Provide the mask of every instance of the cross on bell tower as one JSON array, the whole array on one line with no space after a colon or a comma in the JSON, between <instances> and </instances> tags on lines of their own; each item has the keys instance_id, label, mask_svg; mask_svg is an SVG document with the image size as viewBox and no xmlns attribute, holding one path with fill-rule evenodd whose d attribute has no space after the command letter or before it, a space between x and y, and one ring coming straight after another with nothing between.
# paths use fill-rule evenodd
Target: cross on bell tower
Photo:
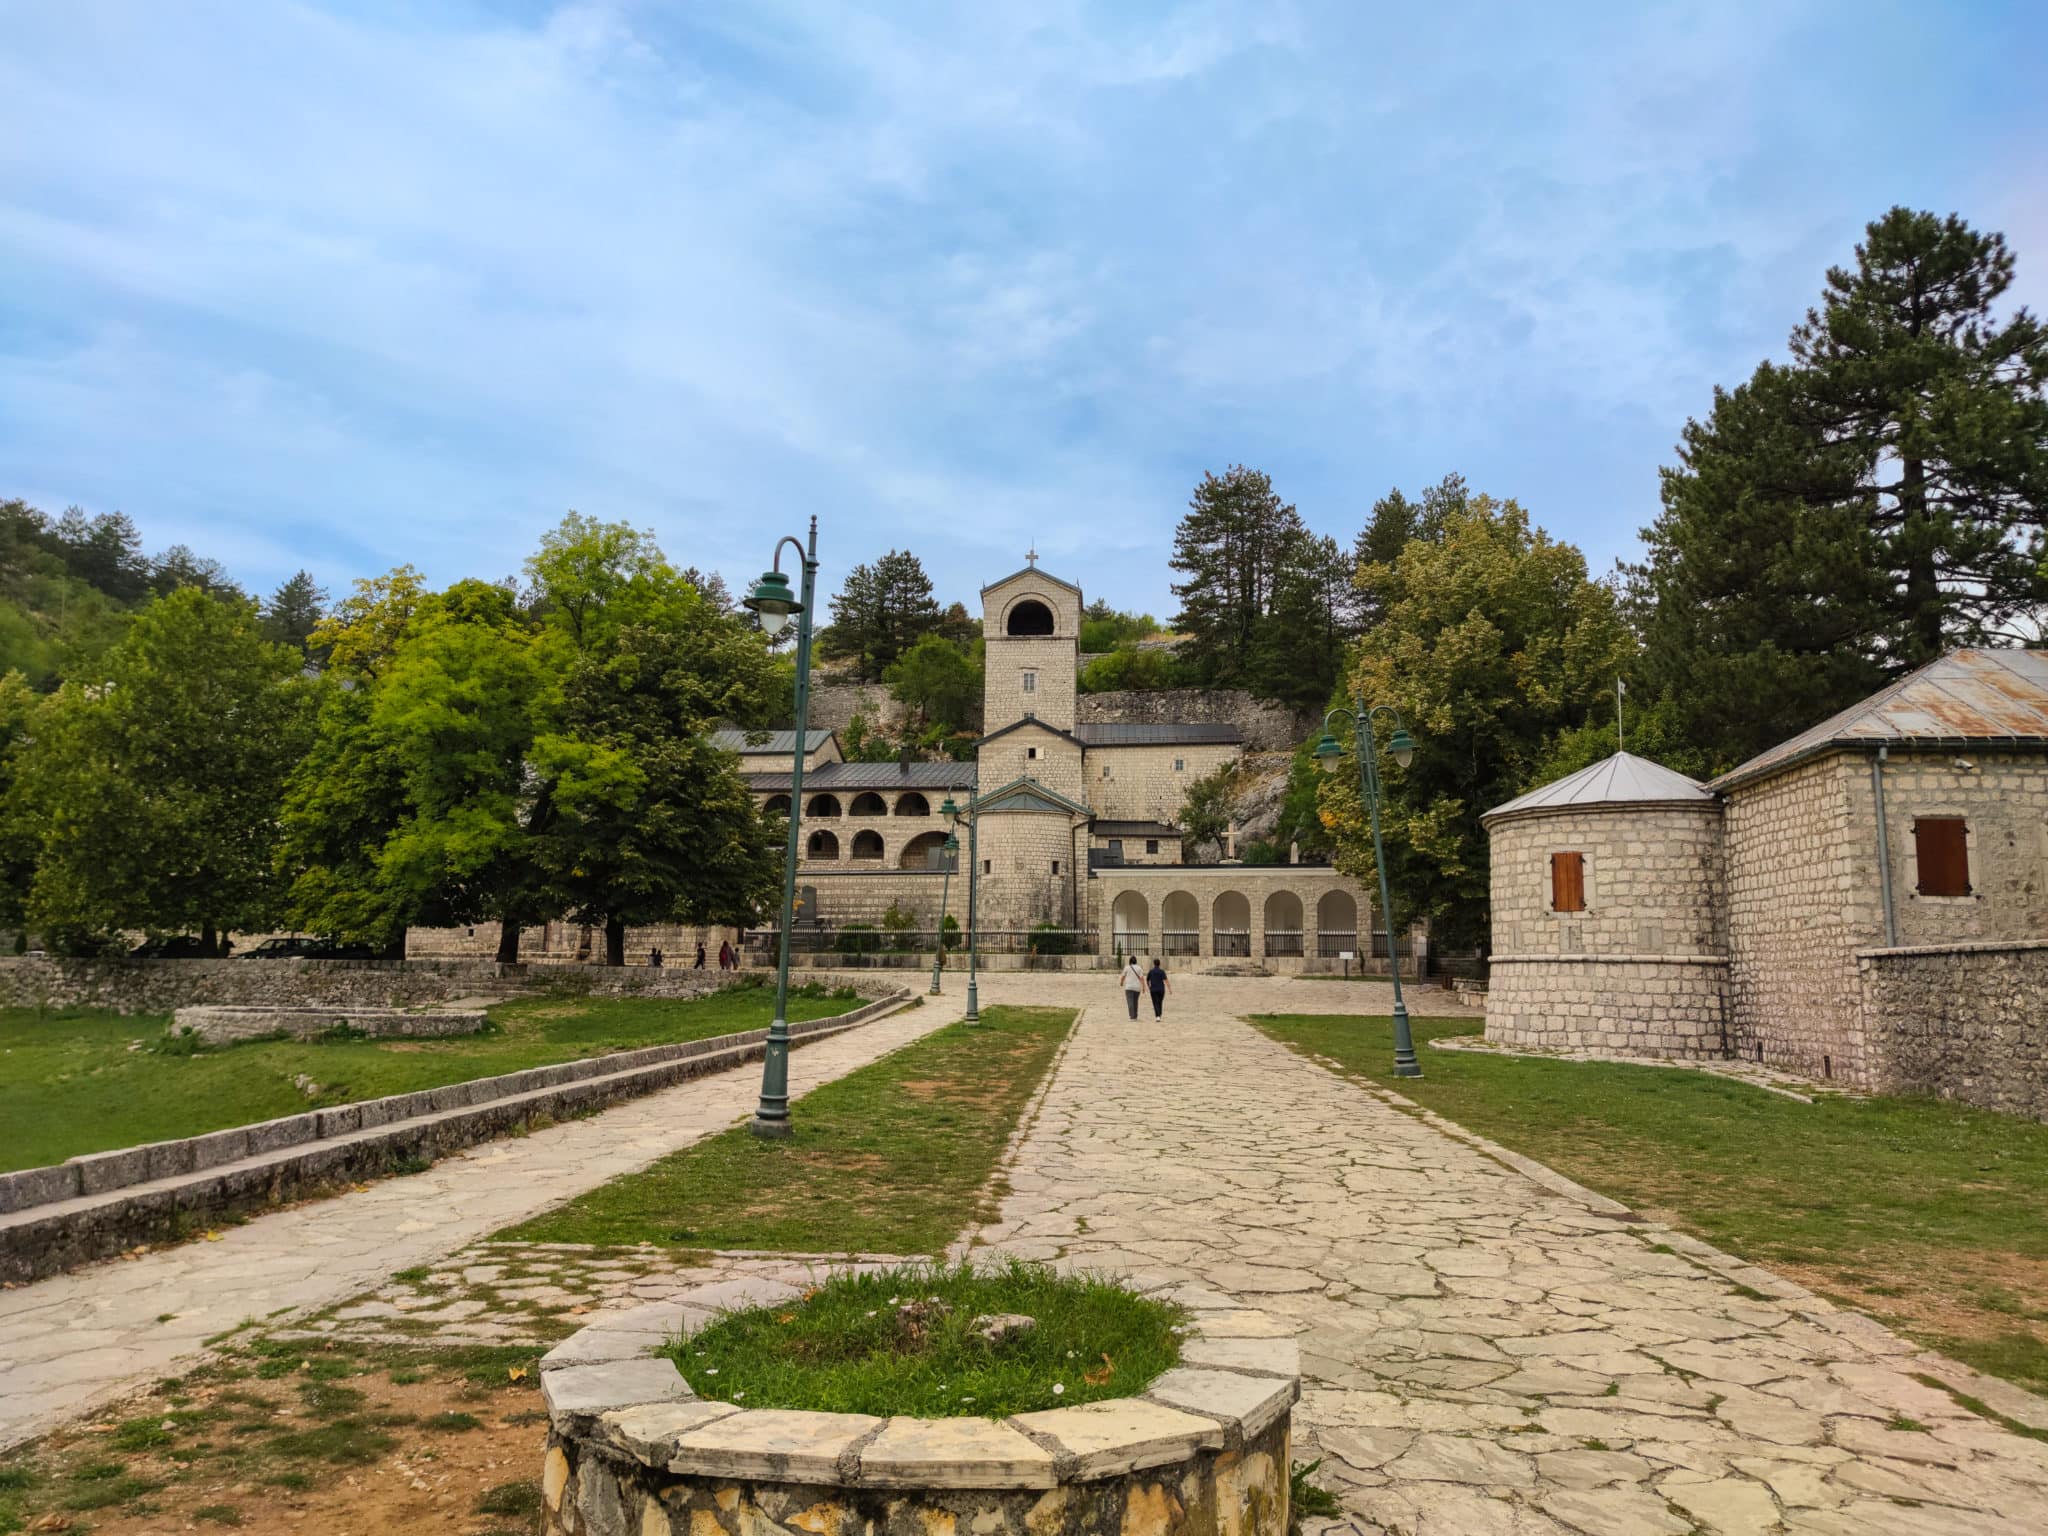
<instances>
[{"instance_id":1,"label":"cross on bell tower","mask_svg":"<svg viewBox=\"0 0 2048 1536\"><path fill-rule=\"evenodd\" d=\"M1038 557L1035 546L1027 551L1027 566L1034 568Z\"/></svg>"}]
</instances>

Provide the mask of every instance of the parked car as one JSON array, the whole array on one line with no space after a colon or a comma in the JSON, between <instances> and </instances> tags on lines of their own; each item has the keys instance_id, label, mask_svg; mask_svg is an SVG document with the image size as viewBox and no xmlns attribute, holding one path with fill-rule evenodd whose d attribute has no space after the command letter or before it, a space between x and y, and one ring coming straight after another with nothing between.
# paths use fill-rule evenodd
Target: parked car
<instances>
[{"instance_id":1,"label":"parked car","mask_svg":"<svg viewBox=\"0 0 2048 1536\"><path fill-rule=\"evenodd\" d=\"M319 940L304 936L280 937L268 938L237 957L241 959L279 959L311 957L320 944Z\"/></svg>"},{"instance_id":2,"label":"parked car","mask_svg":"<svg viewBox=\"0 0 2048 1536\"><path fill-rule=\"evenodd\" d=\"M149 938L130 952L132 958L211 958L215 954L200 937L191 935L162 935Z\"/></svg>"}]
</instances>

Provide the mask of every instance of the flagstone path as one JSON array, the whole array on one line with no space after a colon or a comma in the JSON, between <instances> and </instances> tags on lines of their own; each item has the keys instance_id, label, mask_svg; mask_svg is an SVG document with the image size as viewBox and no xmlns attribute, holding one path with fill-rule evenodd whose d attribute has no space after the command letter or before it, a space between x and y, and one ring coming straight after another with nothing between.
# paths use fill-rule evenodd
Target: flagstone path
<instances>
[{"instance_id":1,"label":"flagstone path","mask_svg":"<svg viewBox=\"0 0 2048 1536\"><path fill-rule=\"evenodd\" d=\"M1209 1287L1294 1320L1303 1354L1304 1395L1295 1417L1298 1459L1325 1458L1318 1478L1341 1495L1347 1516L1319 1528L1426 1536L1676 1536L1689 1531L1827 1536L2016 1536L2048 1530L2048 1443L2009 1432L1914 1378L1932 1368L1956 1371L1869 1321L1605 1201L1335 1075L1230 1016L1232 995L1183 983L1165 1024L1130 1024L1117 1004L1089 1008L1007 1176L1012 1192L977 1246L1064 1265L1177 1277L1195 1305ZM1976 1394L2038 1416L2042 1401L1980 1379Z\"/></svg>"},{"instance_id":2,"label":"flagstone path","mask_svg":"<svg viewBox=\"0 0 2048 1536\"><path fill-rule=\"evenodd\" d=\"M721 1130L752 1108L759 1090L759 1066L751 1065L700 1078L582 1119L467 1149L417 1175L385 1180L223 1228L216 1241L198 1240L0 1292L0 1449L167 1373L177 1361L201 1353L207 1339L250 1320L281 1319L341 1301L416 1265L433 1263L478 1238ZM962 1002L948 996L791 1052L791 1091L794 1096L852 1070L960 1016Z\"/></svg>"}]
</instances>

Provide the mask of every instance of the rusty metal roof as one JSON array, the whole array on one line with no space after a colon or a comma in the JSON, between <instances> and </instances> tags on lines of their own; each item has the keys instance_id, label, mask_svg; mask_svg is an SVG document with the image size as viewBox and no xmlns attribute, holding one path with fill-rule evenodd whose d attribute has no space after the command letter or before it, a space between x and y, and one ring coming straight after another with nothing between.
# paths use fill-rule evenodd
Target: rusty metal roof
<instances>
[{"instance_id":1,"label":"rusty metal roof","mask_svg":"<svg viewBox=\"0 0 2048 1536\"><path fill-rule=\"evenodd\" d=\"M1866 745L1986 746L2001 743L2048 743L2048 650L1973 649L1953 651L1902 677L1869 698L1741 764L1708 786L1721 792L1773 774L1828 750Z\"/></svg>"}]
</instances>

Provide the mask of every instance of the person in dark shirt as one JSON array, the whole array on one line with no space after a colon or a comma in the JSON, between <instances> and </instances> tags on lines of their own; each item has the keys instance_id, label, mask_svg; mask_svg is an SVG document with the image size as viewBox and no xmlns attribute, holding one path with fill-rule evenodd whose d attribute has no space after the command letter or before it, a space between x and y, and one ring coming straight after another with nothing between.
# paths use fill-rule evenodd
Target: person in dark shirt
<instances>
[{"instance_id":1,"label":"person in dark shirt","mask_svg":"<svg viewBox=\"0 0 2048 1536\"><path fill-rule=\"evenodd\" d=\"M1155 956L1146 975L1147 989L1150 995L1155 1019L1162 1016L1164 998L1168 990L1167 974L1159 959Z\"/></svg>"}]
</instances>

